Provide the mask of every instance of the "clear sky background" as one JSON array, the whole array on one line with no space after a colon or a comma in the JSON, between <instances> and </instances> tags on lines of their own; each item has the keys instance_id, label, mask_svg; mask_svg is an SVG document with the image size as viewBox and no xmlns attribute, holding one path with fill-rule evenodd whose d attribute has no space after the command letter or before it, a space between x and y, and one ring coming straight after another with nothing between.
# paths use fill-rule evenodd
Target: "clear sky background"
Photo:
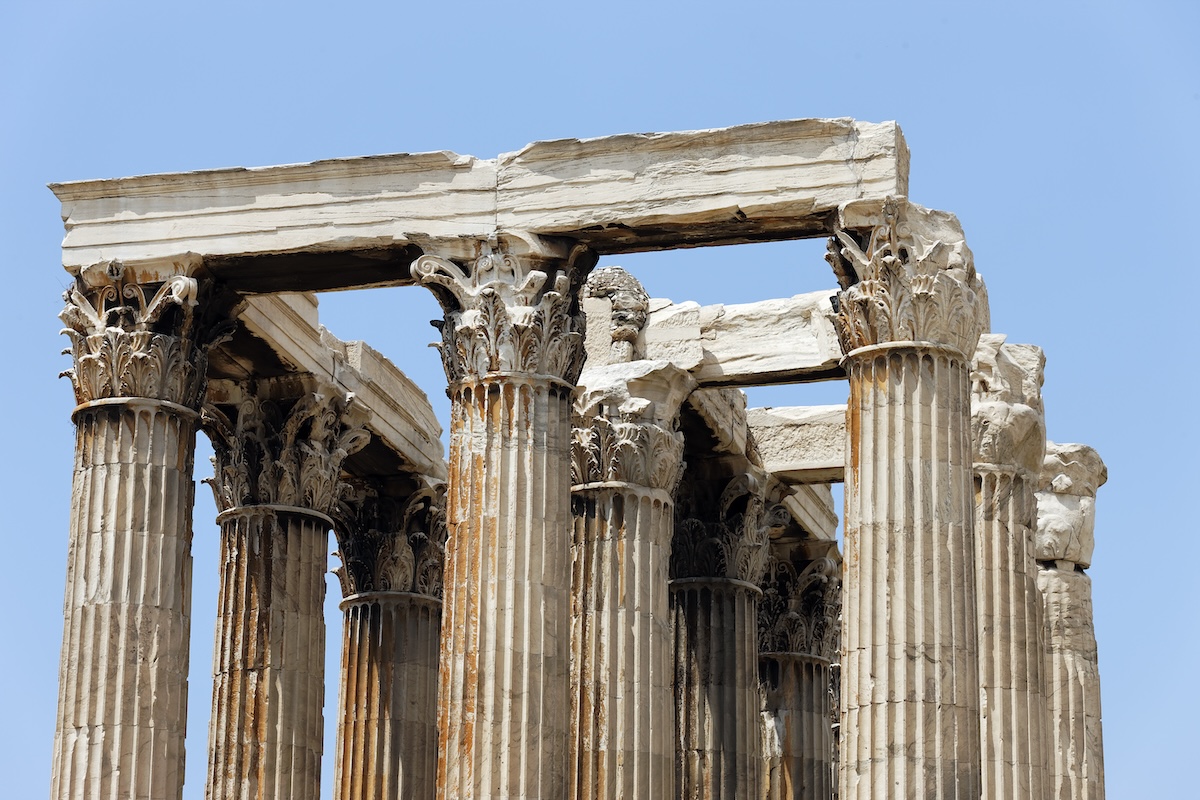
<instances>
[{"instance_id":1,"label":"clear sky background","mask_svg":"<svg viewBox=\"0 0 1200 800\"><path fill-rule=\"evenodd\" d=\"M1196 798L1194 771L1200 739L1196 492L1200 449L1190 398L1196 394L1197 188L1200 176L1200 6L1193 2L991 3L628 2L566 3L233 3L10 2L0 8L0 234L10 286L0 412L5 567L0 595L0 797L46 797L54 727L73 445L70 385L55 377L70 366L57 317L68 278L60 265L61 221L47 182L233 166L257 166L345 156L447 149L489 158L539 139L706 128L786 118L847 116L869 121L898 120L912 149L911 198L958 214L990 291L993 330L1046 348L1045 395L1050 438L1092 444L1109 465L1109 483L1100 490L1093 578L1102 679L1109 798ZM834 287L819 241L608 259L632 269L655 297L740 302ZM445 421L444 381L426 322L441 313L426 290L411 288L323 296L322 319L338 337L367 339L423 385ZM212 500L201 486L196 512L192 666L186 798L202 799L216 589L216 534ZM752 404L841 402L845 384L754 393ZM326 714L332 732L339 632L331 633ZM202 444L196 479L211 473ZM336 582L327 605L336 624Z\"/></svg>"}]
</instances>

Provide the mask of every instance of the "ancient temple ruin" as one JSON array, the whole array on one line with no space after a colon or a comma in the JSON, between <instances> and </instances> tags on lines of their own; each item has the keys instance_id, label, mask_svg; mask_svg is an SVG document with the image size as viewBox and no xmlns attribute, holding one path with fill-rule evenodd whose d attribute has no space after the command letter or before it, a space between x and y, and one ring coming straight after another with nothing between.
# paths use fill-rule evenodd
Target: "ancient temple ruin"
<instances>
[{"instance_id":1,"label":"ancient temple ruin","mask_svg":"<svg viewBox=\"0 0 1200 800\"><path fill-rule=\"evenodd\" d=\"M1042 350L990 332L987 295L956 217L908 201L908 150L896 124L801 119L707 131L542 142L489 160L443 152L56 184L66 225L62 262L74 279L62 317L71 343L77 436L52 798L180 798L188 692L194 443L200 430L212 441L222 563L205 791L209 800L317 800L325 725L336 726L336 800L666 800L1103 798L1099 688L1089 580L1095 495L1107 472L1093 449L1045 441ZM705 306L651 299L633 274L595 266L600 255L815 237L827 238L831 280L794 296L749 304ZM451 404L448 459L426 394L366 343L340 341L317 324L315 291L400 284L424 287L442 304L441 357ZM845 406L748 408L740 386L845 380ZM332 532L344 611L340 695L325 703L323 603ZM843 550L830 483L845 482ZM205 683L193 674L191 702L207 702Z\"/></svg>"}]
</instances>

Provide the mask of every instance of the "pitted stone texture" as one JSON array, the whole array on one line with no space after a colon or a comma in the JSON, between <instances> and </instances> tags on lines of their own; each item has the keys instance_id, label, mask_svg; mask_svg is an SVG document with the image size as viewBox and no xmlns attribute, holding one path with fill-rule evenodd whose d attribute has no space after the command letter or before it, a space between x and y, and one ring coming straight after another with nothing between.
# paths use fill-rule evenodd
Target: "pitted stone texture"
<instances>
[{"instance_id":1,"label":"pitted stone texture","mask_svg":"<svg viewBox=\"0 0 1200 800\"><path fill-rule=\"evenodd\" d=\"M1105 795L1101 704L1097 646L1095 641L1090 577L1079 571L1050 567L1039 570L1038 583L1045 601L1045 618L1047 629L1046 674L1047 695L1050 717L1050 787L1048 796L1054 800L1103 800Z\"/></svg>"},{"instance_id":2,"label":"pitted stone texture","mask_svg":"<svg viewBox=\"0 0 1200 800\"><path fill-rule=\"evenodd\" d=\"M700 306L693 302L675 304L668 300L652 299L649 321L640 338L647 358L669 360L690 372L704 386L748 386L769 383L790 382L841 375L839 345L833 322L834 315L830 299L836 292L831 290L745 304Z\"/></svg>"},{"instance_id":3,"label":"pitted stone texture","mask_svg":"<svg viewBox=\"0 0 1200 800\"><path fill-rule=\"evenodd\" d=\"M51 793L53 800L178 800L182 795L191 601L194 414L153 401L133 401L78 410L64 624Z\"/></svg>"},{"instance_id":4,"label":"pitted stone texture","mask_svg":"<svg viewBox=\"0 0 1200 800\"><path fill-rule=\"evenodd\" d=\"M1085 568L1090 566L1094 548L1095 492L1107 479L1107 469L1095 450L1085 445L1048 443L1037 499L1037 530L1035 556L1040 561L1069 561Z\"/></svg>"}]
</instances>

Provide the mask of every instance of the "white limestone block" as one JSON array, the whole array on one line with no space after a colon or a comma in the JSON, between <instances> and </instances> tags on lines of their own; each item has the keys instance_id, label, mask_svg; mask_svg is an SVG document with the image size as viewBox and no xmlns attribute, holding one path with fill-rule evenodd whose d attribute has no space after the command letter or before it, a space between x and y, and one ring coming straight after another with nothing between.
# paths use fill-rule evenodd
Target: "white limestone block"
<instances>
[{"instance_id":1,"label":"white limestone block","mask_svg":"<svg viewBox=\"0 0 1200 800\"><path fill-rule=\"evenodd\" d=\"M816 483L839 482L844 479L845 463L846 407L842 405L800 407L756 408L747 410L747 421L765 469L786 483Z\"/></svg>"},{"instance_id":2,"label":"white limestone block","mask_svg":"<svg viewBox=\"0 0 1200 800\"><path fill-rule=\"evenodd\" d=\"M702 386L750 386L841 376L841 353L833 323L833 312L830 298L837 292L833 289L747 304L699 306L693 302L675 304L662 300L652 300L650 319L641 337L647 358L670 360L693 373Z\"/></svg>"}]
</instances>

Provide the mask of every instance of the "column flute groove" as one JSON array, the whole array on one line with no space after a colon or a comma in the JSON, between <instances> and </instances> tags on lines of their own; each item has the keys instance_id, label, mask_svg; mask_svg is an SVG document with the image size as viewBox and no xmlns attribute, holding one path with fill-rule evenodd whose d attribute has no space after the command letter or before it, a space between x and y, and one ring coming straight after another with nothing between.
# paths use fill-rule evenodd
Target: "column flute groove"
<instances>
[{"instance_id":1,"label":"column flute groove","mask_svg":"<svg viewBox=\"0 0 1200 800\"><path fill-rule=\"evenodd\" d=\"M1045 627L1045 680L1049 719L1049 797L1058 800L1103 800L1105 794L1098 654L1094 631L1090 577L1084 571L1091 563L1094 546L1095 494L1107 479L1107 468L1095 450L1085 445L1047 442L1037 494L1036 557L1039 565L1037 582L1043 598Z\"/></svg>"},{"instance_id":2,"label":"column flute groove","mask_svg":"<svg viewBox=\"0 0 1200 800\"><path fill-rule=\"evenodd\" d=\"M436 792L437 736L436 726L439 643L442 609L444 545L446 536L444 487L418 490L401 503L377 486L356 486L351 498L344 502L337 530L342 567L337 570L344 598L340 606L344 613L342 663L334 789L334 800L433 800Z\"/></svg>"},{"instance_id":3,"label":"column flute groove","mask_svg":"<svg viewBox=\"0 0 1200 800\"><path fill-rule=\"evenodd\" d=\"M674 515L672 495L682 471L683 436L675 430L676 413L694 384L686 373L664 362L635 362L588 368L582 375L574 431L573 474L574 527L571 634L571 800L633 800L644 797L673 798L675 783L675 746L669 733L675 728L671 623L667 580Z\"/></svg>"}]
</instances>

